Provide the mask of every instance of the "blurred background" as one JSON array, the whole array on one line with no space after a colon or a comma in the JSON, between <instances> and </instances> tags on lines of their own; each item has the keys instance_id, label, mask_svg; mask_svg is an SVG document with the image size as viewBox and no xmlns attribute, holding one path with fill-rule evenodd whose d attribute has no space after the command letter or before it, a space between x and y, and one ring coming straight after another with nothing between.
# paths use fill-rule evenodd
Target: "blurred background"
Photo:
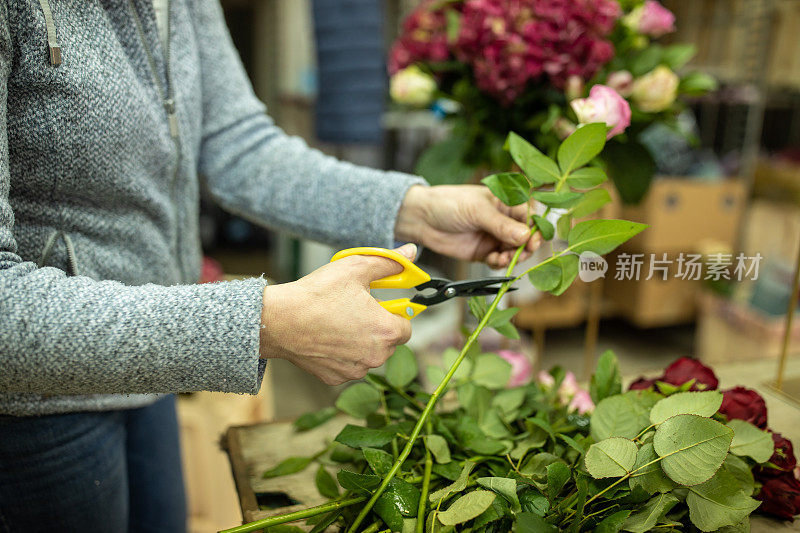
<instances>
[{"instance_id":1,"label":"blurred background","mask_svg":"<svg viewBox=\"0 0 800 533\"><path fill-rule=\"evenodd\" d=\"M753 381L775 379L800 240L800 4L797 0L662 0L675 15L676 31L662 38L665 47L673 42L693 44L697 52L685 68L699 69L717 79L716 89L689 100L672 127L650 128L638 138L653 153L655 176L642 198L624 203L614 187L609 188L613 201L602 208L602 218L621 218L649 223L651 228L610 256L606 278L587 283L579 280L561 297L542 294L529 285L515 294L512 304L520 309L515 321L522 337L513 340L488 331L483 340L485 350L511 350L525 355L537 370L558 364L586 380L594 358L608 348L617 352L622 369L631 376L658 371L680 356L696 357L712 365L757 361L763 363ZM422 154L434 143L448 138L447 101L410 109L390 102L386 57L406 14L419 3L412 0L222 0L227 22L258 96L267 104L269 113L285 131L336 157L372 167L415 172ZM227 458L219 446L219 437L228 426L289 418L332 404L337 392L281 361L271 361L258 398L201 393L181 397L180 412L192 531L209 531L239 523L241 514ZM204 202L201 223L207 279L265 274L276 282L292 281L327 262L336 250L265 230ZM452 302L433 308L414 321L413 346L423 367L445 348L464 342L460 326L467 319L462 303ZM685 279L678 270L681 255L730 258L713 279ZM487 274L485 267L453 263L424 250L419 261L427 271L455 278ZM736 280L736 255L760 257L757 275ZM640 256L640 280L624 279L617 266ZM800 351L800 326L793 327L790 356Z\"/></svg>"}]
</instances>

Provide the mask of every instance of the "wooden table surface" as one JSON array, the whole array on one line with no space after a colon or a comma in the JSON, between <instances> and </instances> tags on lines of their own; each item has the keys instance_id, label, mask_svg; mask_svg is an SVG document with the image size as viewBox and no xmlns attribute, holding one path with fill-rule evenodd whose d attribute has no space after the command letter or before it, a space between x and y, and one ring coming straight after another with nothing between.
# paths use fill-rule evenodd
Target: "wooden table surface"
<instances>
[{"instance_id":1,"label":"wooden table surface","mask_svg":"<svg viewBox=\"0 0 800 533\"><path fill-rule=\"evenodd\" d=\"M303 433L295 433L290 422L279 422L230 428L223 439L223 446L229 454L245 523L272 515L290 512L319 504L327 501L317 492L314 480L316 469L312 467L293 475L270 479L262 479L261 474L289 456L309 456L323 448L349 420L343 418L337 418L319 428ZM800 451L800 407L771 389L767 382L774 380L775 361L765 361L718 365L715 369L723 389L739 385L755 389L764 396L768 407L769 426L796 443L796 451ZM800 531L800 519L793 524L771 520L763 517L753 517L751 532L758 533ZM259 501L287 499L298 503L276 509L259 510ZM800 358L788 362L787 376L800 376Z\"/></svg>"}]
</instances>

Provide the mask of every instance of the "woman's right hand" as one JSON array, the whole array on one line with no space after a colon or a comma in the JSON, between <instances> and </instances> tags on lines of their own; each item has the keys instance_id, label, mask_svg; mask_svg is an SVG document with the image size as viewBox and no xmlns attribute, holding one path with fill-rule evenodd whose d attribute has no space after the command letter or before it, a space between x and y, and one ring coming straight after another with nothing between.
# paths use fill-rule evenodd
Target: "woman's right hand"
<instances>
[{"instance_id":1,"label":"woman's right hand","mask_svg":"<svg viewBox=\"0 0 800 533\"><path fill-rule=\"evenodd\" d=\"M268 286L264 289L260 349L261 357L286 359L330 385L335 385L364 377L369 369L381 366L394 351L396 346L407 342L411 335L410 321L387 312L369 293L370 282L401 272L403 268L399 263L383 257L373 256L350 256L325 265L295 282ZM416 245L408 244L396 250L413 261L416 254Z\"/></svg>"}]
</instances>

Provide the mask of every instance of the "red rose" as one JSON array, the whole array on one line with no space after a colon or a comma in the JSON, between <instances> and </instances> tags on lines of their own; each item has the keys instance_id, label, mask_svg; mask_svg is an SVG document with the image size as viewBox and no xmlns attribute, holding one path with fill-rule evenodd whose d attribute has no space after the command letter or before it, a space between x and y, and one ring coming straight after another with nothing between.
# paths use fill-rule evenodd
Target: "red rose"
<instances>
[{"instance_id":1,"label":"red rose","mask_svg":"<svg viewBox=\"0 0 800 533\"><path fill-rule=\"evenodd\" d=\"M639 377L638 379L631 383L628 390L644 390L653 388L657 379L647 379L643 377Z\"/></svg>"},{"instance_id":2,"label":"red rose","mask_svg":"<svg viewBox=\"0 0 800 533\"><path fill-rule=\"evenodd\" d=\"M767 428L767 408L764 400L756 391L743 387L736 387L723 392L723 400L719 412L725 415L730 419L739 419L744 420L762 429Z\"/></svg>"},{"instance_id":3,"label":"red rose","mask_svg":"<svg viewBox=\"0 0 800 533\"><path fill-rule=\"evenodd\" d=\"M767 466L758 468L755 472L757 478L761 479L781 475L786 472L793 472L797 465L791 441L790 441L778 433L772 432L771 434L774 444L774 453L768 461L777 468Z\"/></svg>"},{"instance_id":4,"label":"red rose","mask_svg":"<svg viewBox=\"0 0 800 533\"><path fill-rule=\"evenodd\" d=\"M759 509L764 513L773 515L786 520L792 520L795 515L800 514L800 483L791 472L787 472L775 477L766 479L756 499L761 500L763 502Z\"/></svg>"},{"instance_id":5,"label":"red rose","mask_svg":"<svg viewBox=\"0 0 800 533\"><path fill-rule=\"evenodd\" d=\"M681 357L666 368L663 376L658 380L677 386L679 386L693 379L696 381L690 390L716 390L718 387L718 380L712 369L693 359L685 357ZM699 383L705 385L705 387L698 387Z\"/></svg>"}]
</instances>

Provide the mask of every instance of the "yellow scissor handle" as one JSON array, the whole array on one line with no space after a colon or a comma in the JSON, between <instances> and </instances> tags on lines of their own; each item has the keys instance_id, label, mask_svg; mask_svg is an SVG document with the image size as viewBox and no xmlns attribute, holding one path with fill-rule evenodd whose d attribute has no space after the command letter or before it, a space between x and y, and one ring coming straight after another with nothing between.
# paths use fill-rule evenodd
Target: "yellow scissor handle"
<instances>
[{"instance_id":1,"label":"yellow scissor handle","mask_svg":"<svg viewBox=\"0 0 800 533\"><path fill-rule=\"evenodd\" d=\"M385 277L375 281L371 282L370 287L375 289L380 288L412 288L431 280L429 275L400 253L393 250L375 247L357 247L339 251L332 257L331 262L347 257L357 255L367 255L384 257L395 261L401 264L405 268L402 272L398 274Z\"/></svg>"},{"instance_id":2,"label":"yellow scissor handle","mask_svg":"<svg viewBox=\"0 0 800 533\"><path fill-rule=\"evenodd\" d=\"M357 255L370 255L384 257L391 259L401 264L404 268L403 272L385 277L370 283L370 288L412 288L431 280L429 275L400 253L387 249L375 247L358 247L343 250L338 252L332 257L331 262L347 257ZM412 302L408 297L379 302L379 304L393 314L410 320L426 309L425 305Z\"/></svg>"}]
</instances>

